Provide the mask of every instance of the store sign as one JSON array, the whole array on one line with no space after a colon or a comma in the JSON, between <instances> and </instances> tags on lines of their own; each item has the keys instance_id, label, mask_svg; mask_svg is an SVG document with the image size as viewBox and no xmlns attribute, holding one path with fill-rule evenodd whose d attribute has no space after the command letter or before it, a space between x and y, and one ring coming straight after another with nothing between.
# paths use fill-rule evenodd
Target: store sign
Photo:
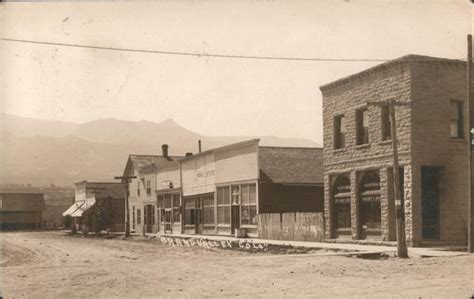
<instances>
[{"instance_id":1,"label":"store sign","mask_svg":"<svg viewBox=\"0 0 474 299\"><path fill-rule=\"evenodd\" d=\"M173 188L173 183L171 181L167 180L168 181L162 181L162 187L165 188Z\"/></svg>"},{"instance_id":2,"label":"store sign","mask_svg":"<svg viewBox=\"0 0 474 299\"><path fill-rule=\"evenodd\" d=\"M362 201L365 202L380 202L380 196L362 196Z\"/></svg>"},{"instance_id":3,"label":"store sign","mask_svg":"<svg viewBox=\"0 0 474 299\"><path fill-rule=\"evenodd\" d=\"M337 193L349 193L350 191L350 185L345 185L343 186L337 186L336 189Z\"/></svg>"},{"instance_id":4,"label":"store sign","mask_svg":"<svg viewBox=\"0 0 474 299\"><path fill-rule=\"evenodd\" d=\"M198 172L196 176L197 176L197 178L209 177L214 176L215 173L214 170L207 170L209 171Z\"/></svg>"}]
</instances>

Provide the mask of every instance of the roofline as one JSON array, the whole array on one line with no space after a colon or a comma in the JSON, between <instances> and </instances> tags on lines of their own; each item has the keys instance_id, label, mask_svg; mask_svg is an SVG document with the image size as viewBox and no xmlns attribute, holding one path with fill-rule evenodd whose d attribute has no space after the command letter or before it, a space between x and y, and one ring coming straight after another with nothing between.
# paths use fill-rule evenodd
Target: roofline
<instances>
[{"instance_id":1,"label":"roofline","mask_svg":"<svg viewBox=\"0 0 474 299\"><path fill-rule=\"evenodd\" d=\"M384 69L393 67L397 65L405 65L411 63L440 63L457 64L458 66L462 66L466 65L466 61L455 59L442 58L429 56L412 54L408 54L392 60L382 63L361 71L344 77L326 84L320 86L319 89L322 91L328 90L341 85L348 83L353 80L355 80L370 74L376 72L380 71Z\"/></svg>"},{"instance_id":2,"label":"roofline","mask_svg":"<svg viewBox=\"0 0 474 299\"><path fill-rule=\"evenodd\" d=\"M168 167L166 166L171 165L177 163L183 158L185 158L182 156L171 156L175 158L174 160L171 160L160 163L156 163L148 164L138 168L139 171L142 172L146 172L150 170L151 169L158 170L163 167Z\"/></svg>"},{"instance_id":3,"label":"roofline","mask_svg":"<svg viewBox=\"0 0 474 299\"><path fill-rule=\"evenodd\" d=\"M318 186L316 187L324 186L324 182L318 182L314 183L275 183L278 184L290 186Z\"/></svg>"},{"instance_id":4,"label":"roofline","mask_svg":"<svg viewBox=\"0 0 474 299\"><path fill-rule=\"evenodd\" d=\"M6 194L13 194L30 195L43 195L44 197L44 193L32 192L31 193L27 192L2 192L4 191L0 192L1 195Z\"/></svg>"},{"instance_id":5,"label":"roofline","mask_svg":"<svg viewBox=\"0 0 474 299\"><path fill-rule=\"evenodd\" d=\"M81 181L74 183L74 185L84 183L89 184L87 183L96 184L123 184L119 182L106 182L94 181L90 181L84 180L82 181Z\"/></svg>"},{"instance_id":6,"label":"roofline","mask_svg":"<svg viewBox=\"0 0 474 299\"><path fill-rule=\"evenodd\" d=\"M129 157L134 156L150 157L162 157L162 155L154 155L138 154L129 154Z\"/></svg>"},{"instance_id":7,"label":"roofline","mask_svg":"<svg viewBox=\"0 0 474 299\"><path fill-rule=\"evenodd\" d=\"M161 170L160 169L168 167L177 164L175 165L179 165L179 162L185 157L182 157L182 158L170 161L169 161L162 163L159 164L159 167L156 167L157 170Z\"/></svg>"},{"instance_id":8,"label":"roofline","mask_svg":"<svg viewBox=\"0 0 474 299\"><path fill-rule=\"evenodd\" d=\"M187 160L200 156L215 152L217 152L234 148L240 147L245 145L249 145L255 143L259 143L261 139L249 139L251 140L247 140L223 146L216 148L211 149L198 153L192 155L187 157L183 157L182 159L179 159L179 161L183 161Z\"/></svg>"},{"instance_id":9,"label":"roofline","mask_svg":"<svg viewBox=\"0 0 474 299\"><path fill-rule=\"evenodd\" d=\"M259 148L270 148L287 149L313 149L322 150L325 148L323 147L299 147L281 146L259 146Z\"/></svg>"}]
</instances>

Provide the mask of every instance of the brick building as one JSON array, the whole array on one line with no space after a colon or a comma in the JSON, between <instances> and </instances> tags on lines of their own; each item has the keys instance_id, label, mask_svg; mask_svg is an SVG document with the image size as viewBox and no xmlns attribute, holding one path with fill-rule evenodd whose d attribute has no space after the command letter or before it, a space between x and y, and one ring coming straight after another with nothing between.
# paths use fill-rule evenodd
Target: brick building
<instances>
[{"instance_id":1,"label":"brick building","mask_svg":"<svg viewBox=\"0 0 474 299\"><path fill-rule=\"evenodd\" d=\"M405 209L407 242L412 246L446 243L453 244L465 244L467 239L468 169L468 128L465 108L466 88L465 62L453 60L414 55L409 55L379 65L320 87L323 96L324 132L325 233L327 238L395 240L395 206L392 196L393 188L392 163L393 159L390 132L391 126L387 106L367 106L368 101L387 101L392 98L412 105L396 106L398 148L401 171L401 188Z\"/></svg>"},{"instance_id":2,"label":"brick building","mask_svg":"<svg viewBox=\"0 0 474 299\"><path fill-rule=\"evenodd\" d=\"M43 195L42 193L20 193L2 192L0 195L0 229L3 230L29 229L42 228L42 216L45 206Z\"/></svg>"}]
</instances>

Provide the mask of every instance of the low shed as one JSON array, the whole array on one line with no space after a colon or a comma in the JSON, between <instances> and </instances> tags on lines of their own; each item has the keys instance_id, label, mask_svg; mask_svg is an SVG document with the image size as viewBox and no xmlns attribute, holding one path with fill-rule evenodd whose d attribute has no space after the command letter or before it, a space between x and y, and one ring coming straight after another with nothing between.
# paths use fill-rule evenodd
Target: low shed
<instances>
[{"instance_id":1,"label":"low shed","mask_svg":"<svg viewBox=\"0 0 474 299\"><path fill-rule=\"evenodd\" d=\"M45 207L44 198L42 193L0 193L0 225L2 230L31 229L42 228L42 214Z\"/></svg>"}]
</instances>

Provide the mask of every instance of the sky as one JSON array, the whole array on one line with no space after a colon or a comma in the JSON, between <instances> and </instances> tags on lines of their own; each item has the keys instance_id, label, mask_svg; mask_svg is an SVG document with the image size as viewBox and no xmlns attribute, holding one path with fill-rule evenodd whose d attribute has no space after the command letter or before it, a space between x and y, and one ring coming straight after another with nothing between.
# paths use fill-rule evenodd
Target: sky
<instances>
[{"instance_id":1,"label":"sky","mask_svg":"<svg viewBox=\"0 0 474 299\"><path fill-rule=\"evenodd\" d=\"M205 135L252 136L270 135L310 139L322 144L322 99L319 86L378 64L374 62L334 62L257 60L180 56L100 50L0 41L0 108L3 112L28 117L81 123L101 118L113 118L136 121L145 120L158 122L171 118L186 128ZM262 0L258 1L178 1L94 3L21 3L7 2L0 5L0 36L5 38L98 46L197 53L268 56L357 59L393 59L410 53L457 59L466 58L466 35L472 31L472 8L466 0L428 1L280 1Z\"/></svg>"}]
</instances>

